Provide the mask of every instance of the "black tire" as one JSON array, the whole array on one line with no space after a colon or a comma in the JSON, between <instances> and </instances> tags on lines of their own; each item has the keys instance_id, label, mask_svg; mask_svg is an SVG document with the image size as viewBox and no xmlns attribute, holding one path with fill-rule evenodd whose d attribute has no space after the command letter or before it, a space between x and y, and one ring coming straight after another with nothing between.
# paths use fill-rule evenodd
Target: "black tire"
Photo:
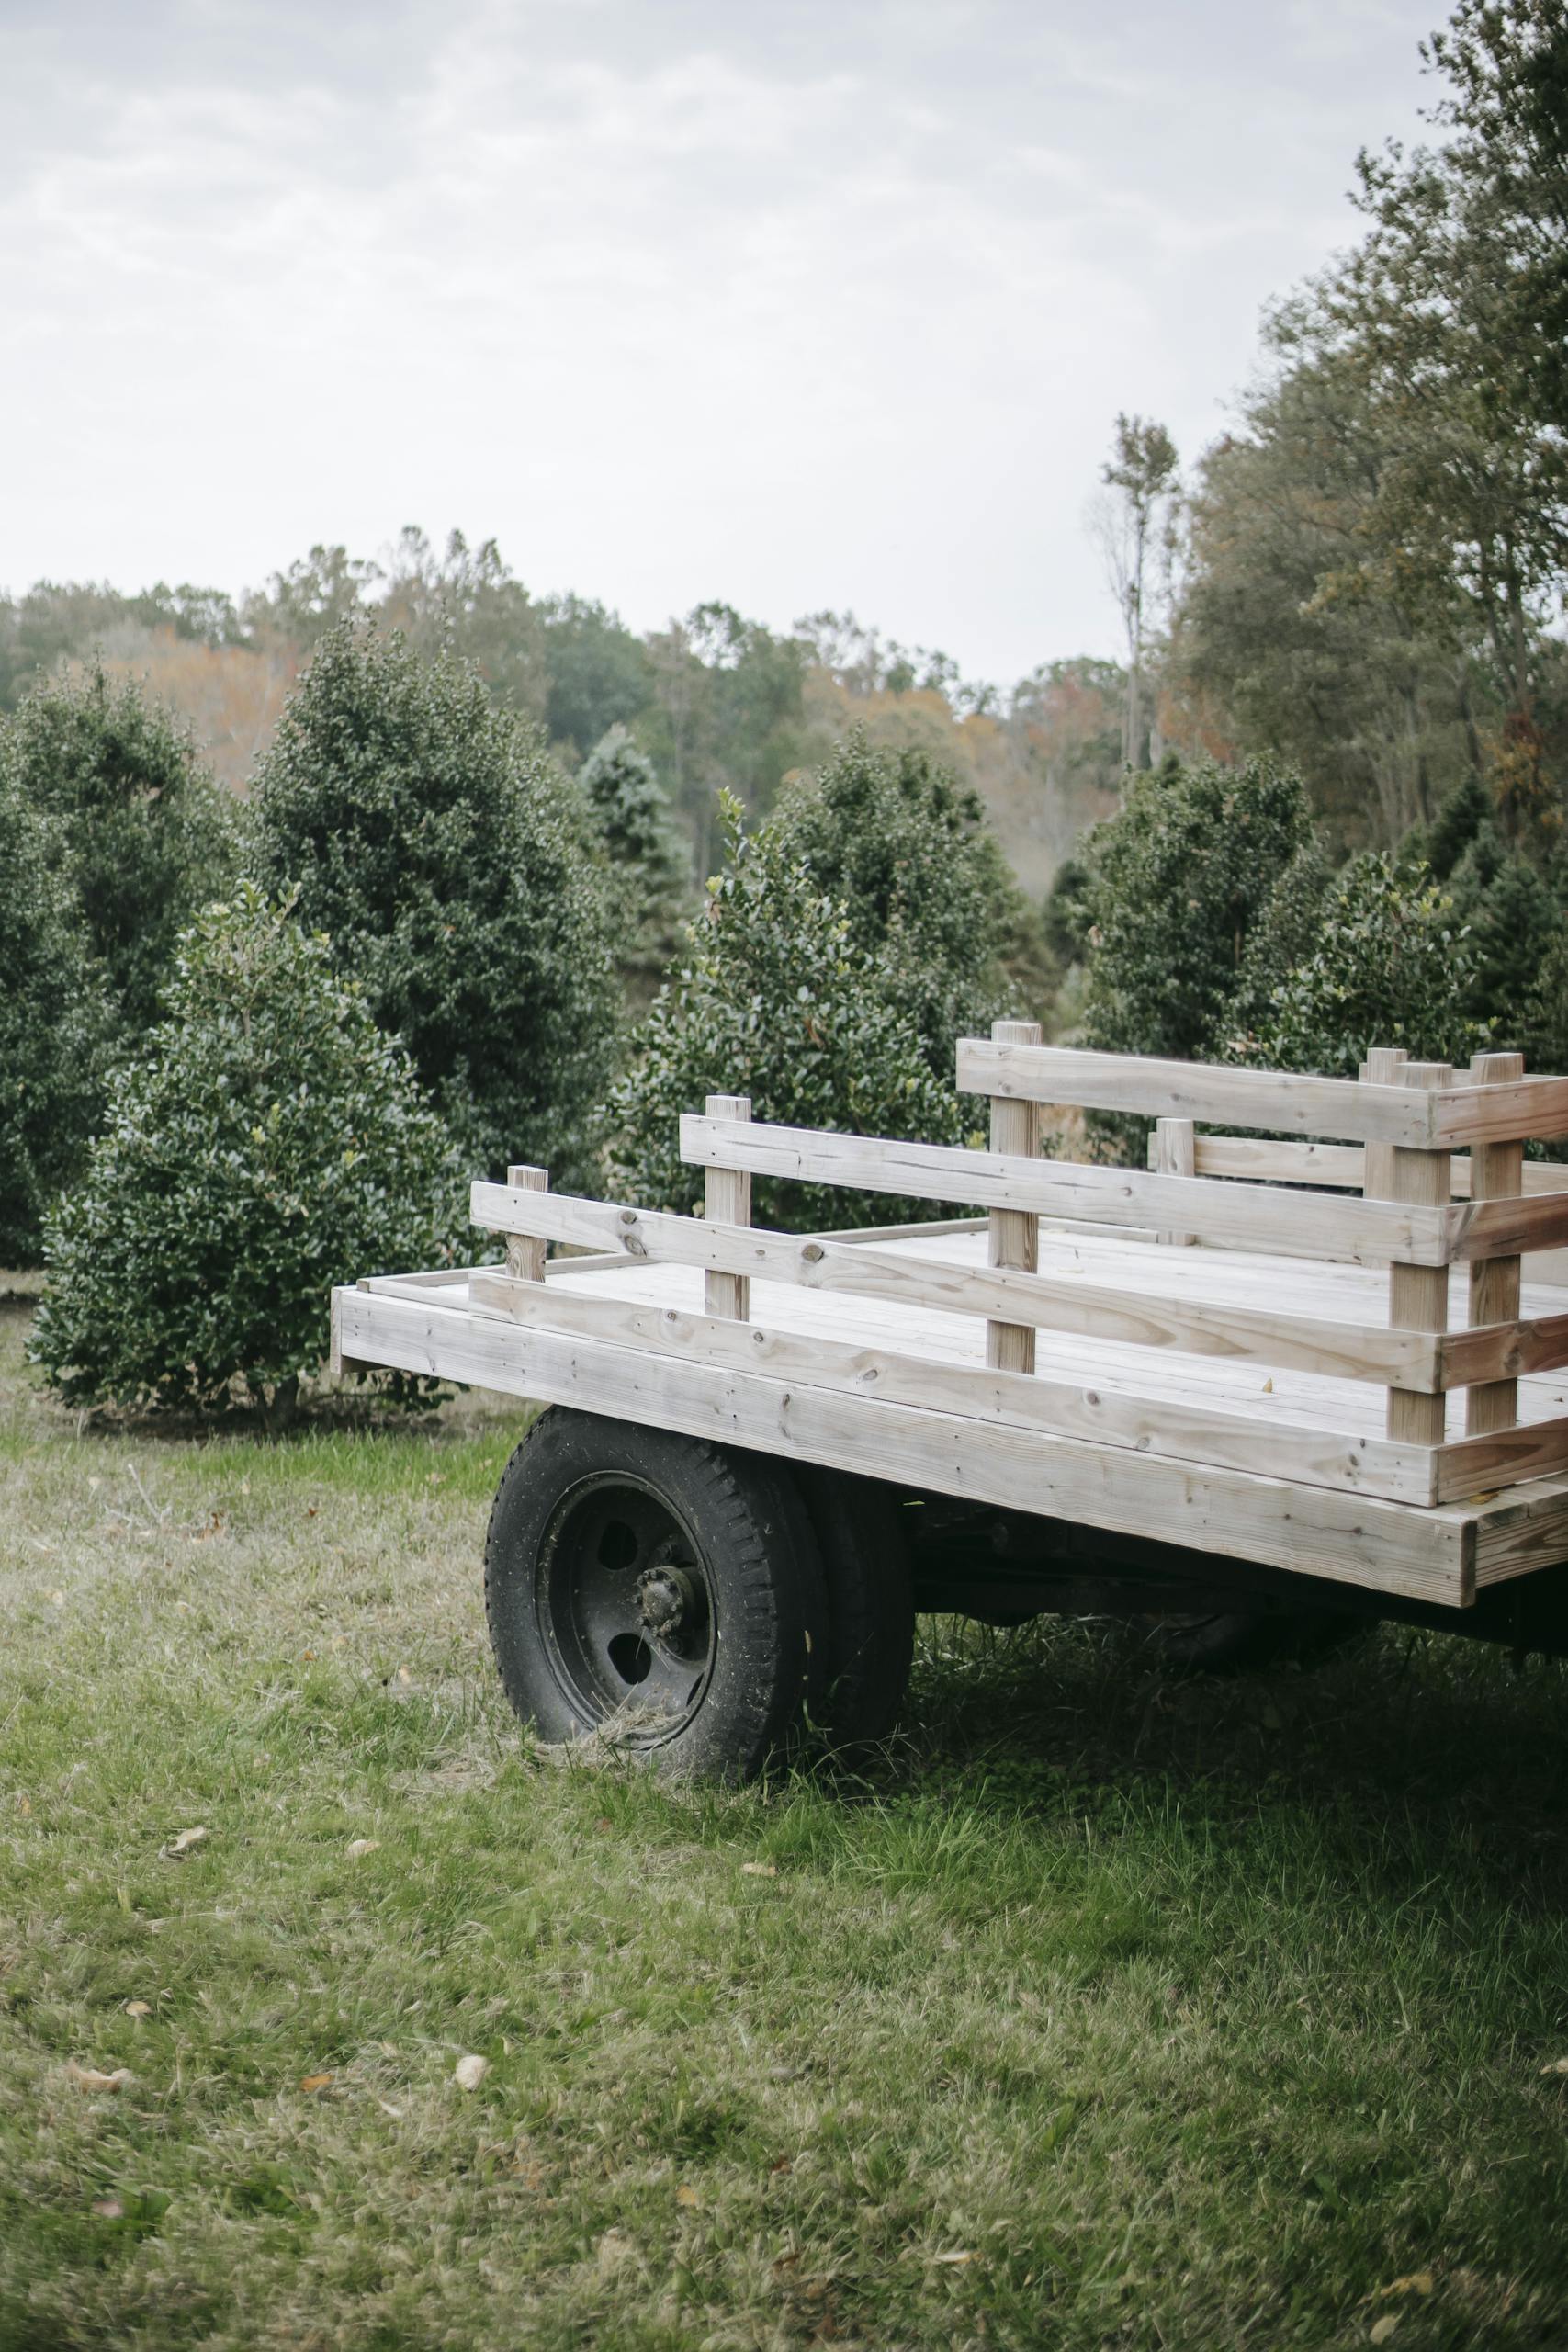
<instances>
[{"instance_id":1,"label":"black tire","mask_svg":"<svg viewBox=\"0 0 1568 2352\"><path fill-rule=\"evenodd\" d=\"M1148 1640L1165 1665L1180 1671L1221 1673L1238 1672L1290 1664L1308 1668L1322 1662L1364 1631L1368 1621L1353 1613L1330 1611L1218 1611L1201 1614L1159 1617L1149 1620Z\"/></svg>"},{"instance_id":2,"label":"black tire","mask_svg":"<svg viewBox=\"0 0 1568 2352\"><path fill-rule=\"evenodd\" d=\"M793 1735L805 1711L819 1709L827 1688L828 1622L820 1559L804 1503L789 1476L764 1457L558 1407L543 1414L509 1462L492 1508L486 1550L486 1612L502 1683L515 1712L552 1744L599 1732L672 1776L748 1779Z\"/></svg>"},{"instance_id":3,"label":"black tire","mask_svg":"<svg viewBox=\"0 0 1568 2352\"><path fill-rule=\"evenodd\" d=\"M829 1626L827 1690L820 1720L836 1746L852 1747L875 1744L893 1730L906 1693L913 1652L914 1619L909 1547L895 1493L879 1481L805 1464L795 1473L814 1529L825 1572Z\"/></svg>"}]
</instances>

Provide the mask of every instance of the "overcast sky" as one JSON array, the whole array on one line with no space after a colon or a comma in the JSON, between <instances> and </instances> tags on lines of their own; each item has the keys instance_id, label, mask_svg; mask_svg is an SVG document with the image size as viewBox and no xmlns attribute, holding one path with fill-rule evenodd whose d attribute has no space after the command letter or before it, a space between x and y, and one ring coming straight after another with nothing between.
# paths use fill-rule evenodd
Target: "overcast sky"
<instances>
[{"instance_id":1,"label":"overcast sky","mask_svg":"<svg viewBox=\"0 0 1568 2352\"><path fill-rule=\"evenodd\" d=\"M828 605L956 656L968 673L1009 682L1052 655L1116 650L1115 621L1082 520L1118 408L1160 416L1188 458L1215 433L1255 358L1258 308L1354 233L1345 194L1357 146L1411 132L1429 95L1416 44L1444 11L1430 0L0 0L0 586L42 576L254 582L319 539L373 553L405 522L494 537L529 587L598 595L642 628L716 595L777 627Z\"/></svg>"}]
</instances>

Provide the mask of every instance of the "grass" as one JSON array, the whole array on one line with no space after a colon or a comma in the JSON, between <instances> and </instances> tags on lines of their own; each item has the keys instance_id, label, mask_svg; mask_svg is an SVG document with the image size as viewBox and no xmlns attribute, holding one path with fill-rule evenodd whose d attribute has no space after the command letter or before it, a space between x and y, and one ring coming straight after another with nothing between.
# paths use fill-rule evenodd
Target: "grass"
<instances>
[{"instance_id":1,"label":"grass","mask_svg":"<svg viewBox=\"0 0 1568 2352\"><path fill-rule=\"evenodd\" d=\"M1568 1954L1563 1676L1452 1642L1387 1634L1312 1678L1172 1683L1128 1633L1059 1624L1002 1639L939 1621L926 1625L906 1736L867 1782L802 1773L746 1793L686 1791L534 1754L498 1699L484 1638L478 1562L489 1496L523 1423L468 1397L421 1429L209 1440L94 1428L49 1403L22 1365L23 1306L0 1325L0 2352L136 2346L256 2352L840 2346L1560 2346L1568 2337ZM454 2078L462 2055L490 2062L477 2090ZM72 2069L131 2077L95 2092Z\"/></svg>"}]
</instances>

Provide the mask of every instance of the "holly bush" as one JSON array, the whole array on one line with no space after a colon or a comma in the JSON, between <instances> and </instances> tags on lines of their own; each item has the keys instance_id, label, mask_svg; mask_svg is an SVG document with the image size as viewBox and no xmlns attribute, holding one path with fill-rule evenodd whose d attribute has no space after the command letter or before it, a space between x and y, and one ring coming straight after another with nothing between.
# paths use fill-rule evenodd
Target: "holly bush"
<instances>
[{"instance_id":1,"label":"holly bush","mask_svg":"<svg viewBox=\"0 0 1568 2352\"><path fill-rule=\"evenodd\" d=\"M778 817L747 835L739 802L727 794L721 802L728 852L725 869L711 883L705 914L687 930L688 955L637 1034L632 1067L615 1098L614 1179L624 1196L645 1205L690 1210L703 1199L704 1175L679 1159L679 1118L712 1093L750 1094L757 1119L850 1132L953 1143L964 1140L968 1114L951 1082L932 1071L925 1040L908 1007L908 967L889 944L865 945L850 902L832 894L795 850L787 825ZM931 1206L854 1191L761 1180L753 1182L756 1222L785 1228L817 1229L932 1215Z\"/></svg>"},{"instance_id":2,"label":"holly bush","mask_svg":"<svg viewBox=\"0 0 1568 2352\"><path fill-rule=\"evenodd\" d=\"M1078 896L1090 919L1083 1023L1084 1042L1091 1046L1157 1057L1201 1058L1214 1054L1236 989L1250 932L1311 829L1307 795L1300 778L1260 756L1233 771L1207 759L1184 766L1172 756L1157 770L1132 777L1122 810L1092 831L1082 854L1088 878Z\"/></svg>"},{"instance_id":3,"label":"holly bush","mask_svg":"<svg viewBox=\"0 0 1568 2352\"><path fill-rule=\"evenodd\" d=\"M98 1061L108 1012L67 878L51 860L47 822L19 789L14 773L0 769L0 1266L36 1264L40 1245L42 1211L54 1190L74 1172L85 1148L98 1093Z\"/></svg>"},{"instance_id":4,"label":"holly bush","mask_svg":"<svg viewBox=\"0 0 1568 2352\"><path fill-rule=\"evenodd\" d=\"M852 944L876 964L885 1001L906 1012L919 1036L935 1080L952 1085L954 1043L960 1035L987 1033L991 1019L1012 1010L1002 960L1015 947L1024 918L1024 902L994 836L987 829L981 802L922 751L874 746L856 728L817 775L784 791L773 820L783 854L806 865L821 893L843 908Z\"/></svg>"},{"instance_id":5,"label":"holly bush","mask_svg":"<svg viewBox=\"0 0 1568 2352\"><path fill-rule=\"evenodd\" d=\"M1312 946L1266 986L1258 972L1255 1026L1226 1043L1229 1057L1284 1069L1354 1078L1370 1046L1404 1046L1414 1058L1465 1065L1472 1052L1491 1043L1491 1025L1473 1015L1473 951L1469 934L1427 868L1402 867L1385 854L1362 853L1334 876L1318 903Z\"/></svg>"},{"instance_id":6,"label":"holly bush","mask_svg":"<svg viewBox=\"0 0 1568 2352\"><path fill-rule=\"evenodd\" d=\"M262 877L277 892L297 885L299 919L329 936L339 966L357 978L378 1025L403 1039L420 1077L477 1164L496 1172L510 1159L545 1163L562 1185L581 1177L615 1058L618 1017L611 957L613 902L581 797L550 760L536 731L492 700L479 674L447 648L432 662L366 623L346 623L322 639L259 767L255 790Z\"/></svg>"},{"instance_id":7,"label":"holly bush","mask_svg":"<svg viewBox=\"0 0 1568 2352\"><path fill-rule=\"evenodd\" d=\"M131 682L113 683L96 662L80 674L39 681L0 730L0 774L49 820L51 858L64 876L79 908L88 950L101 968L118 1040L128 1046L154 1020L179 933L205 902L224 888L235 867L240 826L234 805L198 759L188 732Z\"/></svg>"},{"instance_id":8,"label":"holly bush","mask_svg":"<svg viewBox=\"0 0 1568 2352\"><path fill-rule=\"evenodd\" d=\"M45 1224L48 1285L35 1325L32 1351L58 1388L72 1400L217 1407L258 1398L286 1403L328 1350L331 1287L371 1272L455 1262L466 1231L463 1174L449 1134L420 1089L406 1054L379 1032L359 987L334 971L328 948L248 881L228 901L211 904L180 942L164 1018L111 1081L107 1114L81 1182L64 1196Z\"/></svg>"}]
</instances>

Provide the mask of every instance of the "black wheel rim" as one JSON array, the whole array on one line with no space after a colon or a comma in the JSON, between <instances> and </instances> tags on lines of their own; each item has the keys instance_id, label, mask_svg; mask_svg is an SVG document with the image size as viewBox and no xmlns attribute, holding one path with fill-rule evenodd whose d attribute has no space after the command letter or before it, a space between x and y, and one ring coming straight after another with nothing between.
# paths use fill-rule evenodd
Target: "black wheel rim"
<instances>
[{"instance_id":1,"label":"black wheel rim","mask_svg":"<svg viewBox=\"0 0 1568 2352\"><path fill-rule=\"evenodd\" d=\"M651 1485L616 1473L581 1481L561 1498L544 1533L536 1588L536 1623L544 1654L575 1712L592 1725L616 1723L617 1735L630 1745L659 1746L680 1735L699 1709L711 1679L718 1632L713 1581L698 1541L682 1517Z\"/></svg>"}]
</instances>

